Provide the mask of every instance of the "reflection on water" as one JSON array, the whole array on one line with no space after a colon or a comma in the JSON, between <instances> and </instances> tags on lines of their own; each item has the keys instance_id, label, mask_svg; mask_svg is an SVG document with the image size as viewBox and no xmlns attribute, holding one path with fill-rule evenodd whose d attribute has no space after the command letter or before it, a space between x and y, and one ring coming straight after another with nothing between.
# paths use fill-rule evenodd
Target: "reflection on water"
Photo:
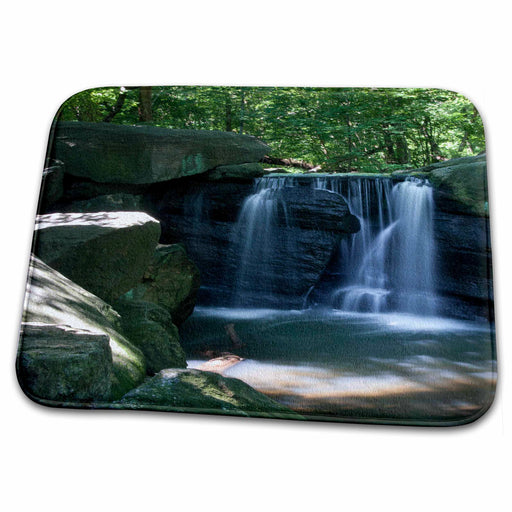
<instances>
[{"instance_id":1,"label":"reflection on water","mask_svg":"<svg viewBox=\"0 0 512 512\"><path fill-rule=\"evenodd\" d=\"M212 350L233 352L246 359L224 371L224 375L238 378L293 409L311 417L410 421L423 423L456 422L473 417L484 411L492 400L496 379L493 335L488 325L441 318L428 318L397 314L349 314L340 312L310 311L240 310L199 308L182 327L182 338L189 357L189 367L197 367L210 357ZM232 324L242 344L234 349L225 329L226 324Z\"/></svg>"}]
</instances>

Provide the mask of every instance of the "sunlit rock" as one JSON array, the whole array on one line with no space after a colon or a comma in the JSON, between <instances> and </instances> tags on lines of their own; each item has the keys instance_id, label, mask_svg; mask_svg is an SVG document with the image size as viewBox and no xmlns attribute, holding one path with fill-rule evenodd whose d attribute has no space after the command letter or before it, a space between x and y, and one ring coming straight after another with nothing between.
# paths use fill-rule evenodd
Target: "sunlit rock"
<instances>
[{"instance_id":1,"label":"sunlit rock","mask_svg":"<svg viewBox=\"0 0 512 512\"><path fill-rule=\"evenodd\" d=\"M118 313L108 304L68 279L58 272L48 266L36 257L32 257L29 272L29 280L27 286L27 295L23 317L24 322L36 322L44 324L63 326L108 337L112 358L113 369L112 373L111 396L115 400L142 382L146 372L145 361L142 352L127 340L120 332L120 318ZM55 396L54 391L48 390L49 396Z\"/></svg>"},{"instance_id":2,"label":"sunlit rock","mask_svg":"<svg viewBox=\"0 0 512 512\"><path fill-rule=\"evenodd\" d=\"M165 369L148 381L124 396L118 403L122 408L135 409L145 409L184 412L215 413L244 416L274 417L288 419L303 419L300 415L281 405L237 379L223 377L216 373L193 370Z\"/></svg>"},{"instance_id":3,"label":"sunlit rock","mask_svg":"<svg viewBox=\"0 0 512 512\"><path fill-rule=\"evenodd\" d=\"M140 281L157 244L160 234L160 226L158 221L143 212L101 212L97 213L58 213L38 216L35 228L35 252L38 257L76 283L106 301L111 302L130 289Z\"/></svg>"}]
</instances>

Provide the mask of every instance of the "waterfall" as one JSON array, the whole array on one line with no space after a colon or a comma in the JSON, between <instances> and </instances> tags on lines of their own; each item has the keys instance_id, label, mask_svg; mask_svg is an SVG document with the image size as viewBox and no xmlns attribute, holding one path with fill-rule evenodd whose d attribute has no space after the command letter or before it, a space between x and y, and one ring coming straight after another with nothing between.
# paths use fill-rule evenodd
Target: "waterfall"
<instances>
[{"instance_id":1,"label":"waterfall","mask_svg":"<svg viewBox=\"0 0 512 512\"><path fill-rule=\"evenodd\" d=\"M402 311L407 311L419 314L430 315L435 314L436 305L434 285L435 265L435 251L433 239L433 215L434 205L432 188L426 183L417 179L410 178L406 181L395 185L392 194L394 216L397 220L393 257L393 284L397 291L397 310Z\"/></svg>"},{"instance_id":2,"label":"waterfall","mask_svg":"<svg viewBox=\"0 0 512 512\"><path fill-rule=\"evenodd\" d=\"M294 242L286 234L282 228L289 226L286 205L280 197L279 191L286 186L293 186L293 178L282 177L278 178L260 178L255 181L253 193L245 199L232 234L232 245L235 249L238 265L234 282L233 305L237 307L261 305L261 300L272 295L275 289L274 274L272 267L273 262L278 256L278 252L284 248L294 250L290 245Z\"/></svg>"},{"instance_id":3,"label":"waterfall","mask_svg":"<svg viewBox=\"0 0 512 512\"><path fill-rule=\"evenodd\" d=\"M380 311L384 307L387 295L388 275L385 267L387 244L393 227L391 211L392 211L390 198L392 183L390 179L380 179L357 178L348 180L317 180L315 186L332 190L343 196L349 206L351 213L358 217L360 224L360 231L351 237L341 242L339 262L340 272L345 283L332 294L331 304L344 310L355 311L363 310Z\"/></svg>"},{"instance_id":4,"label":"waterfall","mask_svg":"<svg viewBox=\"0 0 512 512\"><path fill-rule=\"evenodd\" d=\"M358 217L361 226L358 232L341 240L337 260L330 264L330 271L336 280L336 286L319 300L314 285L303 299L305 308L310 296L316 296L316 302L344 311L383 313L381 312L405 312L428 316L436 313L436 298L433 284L435 275L435 249L433 239L433 193L428 181L411 178L394 185L391 178L374 178L321 176L312 178L294 177L267 177L256 180L251 194L244 200L231 236L232 259L237 262L234 274L228 277L232 282L232 305L236 307L265 307L275 303L287 281L280 264L297 250L295 226L289 220L290 216L283 195L285 187L301 187L323 189L339 194L345 199L352 214ZM286 270L291 273L299 271L290 262Z\"/></svg>"},{"instance_id":5,"label":"waterfall","mask_svg":"<svg viewBox=\"0 0 512 512\"><path fill-rule=\"evenodd\" d=\"M344 190L339 191L345 198L353 214L359 217L362 229L349 240L344 240L341 245L339 263L344 269L340 284L330 296L330 303L333 307L346 311L363 311L376 313L390 311L405 312L423 315L434 315L436 308L436 300L433 282L435 273L435 249L433 239L433 193L428 181L410 178L393 186L390 179L374 179L359 178L350 181ZM315 186L326 187L326 183L316 182Z\"/></svg>"}]
</instances>

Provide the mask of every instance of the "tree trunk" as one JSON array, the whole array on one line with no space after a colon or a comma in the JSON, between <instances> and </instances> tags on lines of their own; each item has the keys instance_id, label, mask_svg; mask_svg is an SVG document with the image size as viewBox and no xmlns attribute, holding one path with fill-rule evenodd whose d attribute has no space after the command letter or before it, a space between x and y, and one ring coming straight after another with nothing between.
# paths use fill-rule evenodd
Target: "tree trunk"
<instances>
[{"instance_id":1,"label":"tree trunk","mask_svg":"<svg viewBox=\"0 0 512 512\"><path fill-rule=\"evenodd\" d=\"M120 92L115 104L110 110L110 112L104 117L103 122L111 122L115 115L117 115L121 110L124 104L126 97L126 89L123 87L121 87Z\"/></svg>"},{"instance_id":2,"label":"tree trunk","mask_svg":"<svg viewBox=\"0 0 512 512\"><path fill-rule=\"evenodd\" d=\"M225 107L225 131L231 132L232 130L232 104L230 92L226 94Z\"/></svg>"},{"instance_id":3,"label":"tree trunk","mask_svg":"<svg viewBox=\"0 0 512 512\"><path fill-rule=\"evenodd\" d=\"M239 134L243 134L244 125L245 105L245 92L243 88L240 90L241 94L240 113L240 119Z\"/></svg>"},{"instance_id":4,"label":"tree trunk","mask_svg":"<svg viewBox=\"0 0 512 512\"><path fill-rule=\"evenodd\" d=\"M287 159L265 156L261 162L271 164L273 165L298 167L307 170L313 169L317 167L313 164L299 160L291 158Z\"/></svg>"},{"instance_id":5,"label":"tree trunk","mask_svg":"<svg viewBox=\"0 0 512 512\"><path fill-rule=\"evenodd\" d=\"M422 127L424 135L430 149L428 157L429 162L427 163L432 163L440 160L443 156L433 134L431 123L429 117L425 117L424 122Z\"/></svg>"},{"instance_id":6,"label":"tree trunk","mask_svg":"<svg viewBox=\"0 0 512 512\"><path fill-rule=\"evenodd\" d=\"M405 164L409 163L409 151L407 141L403 134L398 137L396 144L396 149L395 154L397 163L401 164Z\"/></svg>"},{"instance_id":7,"label":"tree trunk","mask_svg":"<svg viewBox=\"0 0 512 512\"><path fill-rule=\"evenodd\" d=\"M390 126L388 125L387 125L384 130L383 137L384 135L384 143L386 150L387 155L386 156L386 161L391 164L396 163L395 153L393 141L391 135L389 131Z\"/></svg>"},{"instance_id":8,"label":"tree trunk","mask_svg":"<svg viewBox=\"0 0 512 512\"><path fill-rule=\"evenodd\" d=\"M466 127L464 131L464 135L462 140L458 148L458 152L462 152L465 147L468 143L469 135L470 135L468 126ZM473 113L470 120L471 125L476 118L478 114L477 110L473 106ZM473 151L473 150L470 145L471 150Z\"/></svg>"},{"instance_id":9,"label":"tree trunk","mask_svg":"<svg viewBox=\"0 0 512 512\"><path fill-rule=\"evenodd\" d=\"M139 90L139 121L144 122L150 122L153 120L152 103L152 86L142 86Z\"/></svg>"}]
</instances>

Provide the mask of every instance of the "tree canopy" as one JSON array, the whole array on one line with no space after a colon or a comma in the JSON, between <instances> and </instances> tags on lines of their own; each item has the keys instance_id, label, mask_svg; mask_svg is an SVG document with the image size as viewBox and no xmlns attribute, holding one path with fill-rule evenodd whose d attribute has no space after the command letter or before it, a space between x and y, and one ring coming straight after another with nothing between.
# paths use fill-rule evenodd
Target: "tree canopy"
<instances>
[{"instance_id":1,"label":"tree canopy","mask_svg":"<svg viewBox=\"0 0 512 512\"><path fill-rule=\"evenodd\" d=\"M293 159L322 167L324 171L347 172L351 171L378 172L423 166L446 159L477 154L485 150L484 131L482 121L474 105L465 97L455 92L440 89L344 88L292 88L258 87L154 86L150 87L109 87L86 90L73 96L63 104L58 114L59 119L136 125L145 124L170 128L232 131L257 136L271 146L273 157Z\"/></svg>"}]
</instances>

